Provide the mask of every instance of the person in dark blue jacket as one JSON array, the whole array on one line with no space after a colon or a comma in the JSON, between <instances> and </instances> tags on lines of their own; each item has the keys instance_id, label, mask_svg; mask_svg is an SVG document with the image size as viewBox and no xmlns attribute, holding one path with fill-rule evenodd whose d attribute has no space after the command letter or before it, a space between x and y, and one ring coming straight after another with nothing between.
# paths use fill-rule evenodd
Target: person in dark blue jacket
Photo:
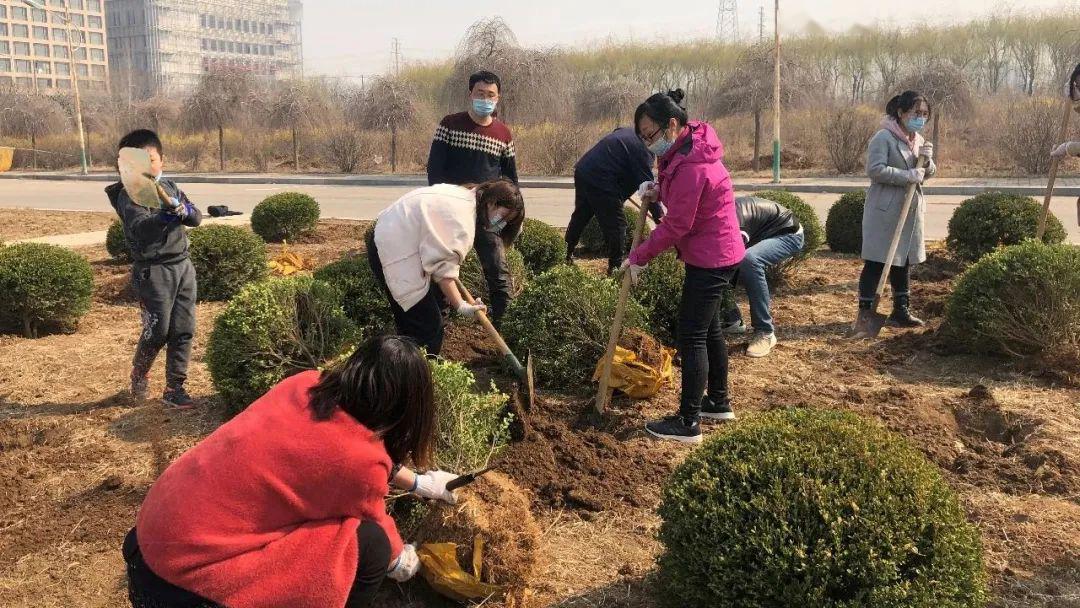
<instances>
[{"instance_id":1,"label":"person in dark blue jacket","mask_svg":"<svg viewBox=\"0 0 1080 608\"><path fill-rule=\"evenodd\" d=\"M604 236L609 260L608 270L609 274L621 266L625 253L625 240L626 222L623 210L624 201L639 189L640 184L652 181L655 158L632 128L618 128L603 138L584 155L575 166L574 180L575 190L575 208L566 231L567 261L572 261L573 253L589 221L595 217ZM649 210L655 222L659 222L663 214L661 204L655 203Z\"/></svg>"}]
</instances>

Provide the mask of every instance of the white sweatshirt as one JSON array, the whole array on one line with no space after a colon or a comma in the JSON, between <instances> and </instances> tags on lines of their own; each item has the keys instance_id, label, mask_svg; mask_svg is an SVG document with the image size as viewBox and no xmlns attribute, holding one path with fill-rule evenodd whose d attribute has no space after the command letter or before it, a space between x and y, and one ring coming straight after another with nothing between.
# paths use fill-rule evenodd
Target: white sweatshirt
<instances>
[{"instance_id":1,"label":"white sweatshirt","mask_svg":"<svg viewBox=\"0 0 1080 608\"><path fill-rule=\"evenodd\" d=\"M432 279L458 278L460 266L473 246L476 227L476 199L473 191L459 186L441 184L411 191L378 214L374 237L389 290L396 302L405 310L409 310L426 296Z\"/></svg>"}]
</instances>

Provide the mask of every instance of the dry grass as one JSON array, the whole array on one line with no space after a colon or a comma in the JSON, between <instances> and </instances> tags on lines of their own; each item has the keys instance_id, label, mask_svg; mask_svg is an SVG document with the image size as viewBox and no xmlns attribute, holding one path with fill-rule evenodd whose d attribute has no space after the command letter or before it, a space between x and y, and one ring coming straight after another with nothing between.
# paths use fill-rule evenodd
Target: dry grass
<instances>
[{"instance_id":1,"label":"dry grass","mask_svg":"<svg viewBox=\"0 0 1080 608\"><path fill-rule=\"evenodd\" d=\"M39 237L106 230L116 218L116 213L99 212L45 211L28 209L0 209L0 242Z\"/></svg>"}]
</instances>

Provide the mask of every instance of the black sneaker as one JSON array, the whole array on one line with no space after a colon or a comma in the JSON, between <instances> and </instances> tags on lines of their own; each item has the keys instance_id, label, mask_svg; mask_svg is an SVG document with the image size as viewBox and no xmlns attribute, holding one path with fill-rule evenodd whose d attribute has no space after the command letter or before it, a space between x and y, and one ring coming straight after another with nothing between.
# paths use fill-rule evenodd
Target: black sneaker
<instances>
[{"instance_id":1,"label":"black sneaker","mask_svg":"<svg viewBox=\"0 0 1080 608\"><path fill-rule=\"evenodd\" d=\"M700 443L702 439L700 424L696 422L692 425L687 425L681 415L667 416L662 420L646 423L646 432L659 439L671 440L686 443Z\"/></svg>"},{"instance_id":2,"label":"black sneaker","mask_svg":"<svg viewBox=\"0 0 1080 608\"><path fill-rule=\"evenodd\" d=\"M700 413L700 417L704 419L725 421L730 420L734 420L736 417L730 405L730 400L726 399L718 403L706 396L702 401L702 407Z\"/></svg>"},{"instance_id":3,"label":"black sneaker","mask_svg":"<svg viewBox=\"0 0 1080 608\"><path fill-rule=\"evenodd\" d=\"M195 401L188 395L183 387L175 387L177 388L166 389L161 402L167 407L177 410L188 410L195 407Z\"/></svg>"}]
</instances>

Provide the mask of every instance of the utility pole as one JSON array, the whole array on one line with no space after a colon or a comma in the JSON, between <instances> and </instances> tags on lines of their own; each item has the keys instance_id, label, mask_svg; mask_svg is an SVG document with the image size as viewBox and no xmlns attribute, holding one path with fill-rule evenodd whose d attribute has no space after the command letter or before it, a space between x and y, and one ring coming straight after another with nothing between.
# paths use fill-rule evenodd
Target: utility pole
<instances>
[{"instance_id":1,"label":"utility pole","mask_svg":"<svg viewBox=\"0 0 1080 608\"><path fill-rule=\"evenodd\" d=\"M781 49L779 19L780 15L780 0L775 0L774 24L775 44L774 99L774 130L773 153L773 178L772 183L777 184L781 183L781 139L780 124L781 116L780 79L781 75L780 62L780 55Z\"/></svg>"},{"instance_id":2,"label":"utility pole","mask_svg":"<svg viewBox=\"0 0 1080 608\"><path fill-rule=\"evenodd\" d=\"M759 8L759 28L758 26L759 34L759 42L763 42L765 38L765 9L763 3Z\"/></svg>"},{"instance_id":3,"label":"utility pole","mask_svg":"<svg viewBox=\"0 0 1080 608\"><path fill-rule=\"evenodd\" d=\"M392 50L394 65L394 71L395 77L400 77L400 61L401 53L400 40L396 37L392 39Z\"/></svg>"},{"instance_id":4,"label":"utility pole","mask_svg":"<svg viewBox=\"0 0 1080 608\"><path fill-rule=\"evenodd\" d=\"M739 39L737 0L719 0L716 28L716 36L719 41L733 44L737 43Z\"/></svg>"}]
</instances>

